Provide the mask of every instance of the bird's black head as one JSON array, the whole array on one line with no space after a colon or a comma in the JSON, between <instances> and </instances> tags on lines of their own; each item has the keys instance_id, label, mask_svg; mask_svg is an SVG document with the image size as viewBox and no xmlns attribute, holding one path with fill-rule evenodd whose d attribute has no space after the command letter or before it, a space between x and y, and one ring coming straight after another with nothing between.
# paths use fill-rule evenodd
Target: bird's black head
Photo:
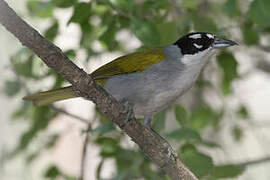
<instances>
[{"instance_id":1,"label":"bird's black head","mask_svg":"<svg viewBox=\"0 0 270 180\"><path fill-rule=\"evenodd\" d=\"M210 48L212 47L214 49L227 47L230 46L238 44L232 41L220 38L216 36L211 33L203 32L192 32L194 33L190 33L182 37L175 42L174 45L176 45L180 48L183 55L188 54L193 55Z\"/></svg>"}]
</instances>

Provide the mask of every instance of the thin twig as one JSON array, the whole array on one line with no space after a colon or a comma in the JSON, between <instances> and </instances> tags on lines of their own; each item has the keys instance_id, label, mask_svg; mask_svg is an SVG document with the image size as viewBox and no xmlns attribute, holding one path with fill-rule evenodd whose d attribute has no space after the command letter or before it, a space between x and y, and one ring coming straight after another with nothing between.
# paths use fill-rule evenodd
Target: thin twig
<instances>
[{"instance_id":1,"label":"thin twig","mask_svg":"<svg viewBox=\"0 0 270 180\"><path fill-rule=\"evenodd\" d=\"M89 124L90 123L89 120L88 120L84 118L73 114L68 112L63 109L57 107L53 105L49 105L50 107L56 111L68 116L69 116L76 119L85 124Z\"/></svg>"},{"instance_id":2,"label":"thin twig","mask_svg":"<svg viewBox=\"0 0 270 180\"><path fill-rule=\"evenodd\" d=\"M85 166L87 154L87 150L89 138L89 132L92 128L90 123L89 122L87 129L84 142L83 144L83 148L81 162L81 171L80 180L84 180L85 178L84 173L85 175Z\"/></svg>"},{"instance_id":3,"label":"thin twig","mask_svg":"<svg viewBox=\"0 0 270 180\"><path fill-rule=\"evenodd\" d=\"M261 158L254 160L244 162L236 164L234 165L241 166L246 166L257 165L258 164L270 162L270 156L266 156L268 157Z\"/></svg>"}]
</instances>

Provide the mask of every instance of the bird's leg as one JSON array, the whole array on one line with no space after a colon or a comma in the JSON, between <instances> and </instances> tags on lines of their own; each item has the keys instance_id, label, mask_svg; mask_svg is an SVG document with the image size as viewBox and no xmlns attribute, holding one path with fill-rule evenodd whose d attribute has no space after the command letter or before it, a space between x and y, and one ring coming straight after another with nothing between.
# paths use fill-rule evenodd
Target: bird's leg
<instances>
[{"instance_id":1,"label":"bird's leg","mask_svg":"<svg viewBox=\"0 0 270 180\"><path fill-rule=\"evenodd\" d=\"M153 131L151 127L151 125L152 117L150 116L145 116L143 120L143 125L149 129Z\"/></svg>"},{"instance_id":2,"label":"bird's leg","mask_svg":"<svg viewBox=\"0 0 270 180\"><path fill-rule=\"evenodd\" d=\"M134 114L132 110L133 108L131 104L125 99L121 99L123 100L120 100L120 102L123 106L123 107L120 111L120 113L127 113L127 116L122 125L120 125L120 128L123 128L130 120L134 118Z\"/></svg>"},{"instance_id":3,"label":"bird's leg","mask_svg":"<svg viewBox=\"0 0 270 180\"><path fill-rule=\"evenodd\" d=\"M169 143L160 135L153 129L152 130L151 125L152 117L146 116L145 116L143 120L143 125L147 128L159 139L160 139L163 144L167 149L168 155L167 159L162 166L163 167L168 163L171 156L172 156L176 159L177 158L177 154L173 149Z\"/></svg>"}]
</instances>

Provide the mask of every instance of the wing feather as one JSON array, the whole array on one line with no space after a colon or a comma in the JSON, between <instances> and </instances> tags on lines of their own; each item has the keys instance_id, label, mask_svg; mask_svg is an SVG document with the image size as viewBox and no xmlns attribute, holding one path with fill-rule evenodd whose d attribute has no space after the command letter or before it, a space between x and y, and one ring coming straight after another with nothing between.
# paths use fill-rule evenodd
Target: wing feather
<instances>
[{"instance_id":1,"label":"wing feather","mask_svg":"<svg viewBox=\"0 0 270 180\"><path fill-rule=\"evenodd\" d=\"M94 79L96 79L99 83L103 85L106 81L109 78L116 75L127 74L138 72L143 72L148 67L159 62L164 59L166 57L162 49L163 48L151 48L146 50L129 54L118 58L108 63L94 71L91 75L92 75Z\"/></svg>"}]
</instances>

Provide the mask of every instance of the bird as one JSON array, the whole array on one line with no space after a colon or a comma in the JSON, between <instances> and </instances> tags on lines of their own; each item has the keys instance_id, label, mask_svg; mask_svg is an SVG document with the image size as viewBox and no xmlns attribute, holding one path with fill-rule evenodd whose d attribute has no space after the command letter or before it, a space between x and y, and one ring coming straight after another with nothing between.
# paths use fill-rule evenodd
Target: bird
<instances>
[{"instance_id":1,"label":"bird","mask_svg":"<svg viewBox=\"0 0 270 180\"><path fill-rule=\"evenodd\" d=\"M191 32L181 37L172 44L161 47L154 47L122 56L102 66L91 73L92 78L115 98L120 102L128 102L132 107L136 117L143 117L143 124L147 127L151 128L152 117L157 113L165 109L177 99L190 89L197 79L202 69L207 63L212 55L213 55L220 49L239 44L231 40L225 39L208 32ZM24 97L24 100L32 101L36 106L47 105L62 100L77 97L71 85L63 88L40 92Z\"/></svg>"}]
</instances>

